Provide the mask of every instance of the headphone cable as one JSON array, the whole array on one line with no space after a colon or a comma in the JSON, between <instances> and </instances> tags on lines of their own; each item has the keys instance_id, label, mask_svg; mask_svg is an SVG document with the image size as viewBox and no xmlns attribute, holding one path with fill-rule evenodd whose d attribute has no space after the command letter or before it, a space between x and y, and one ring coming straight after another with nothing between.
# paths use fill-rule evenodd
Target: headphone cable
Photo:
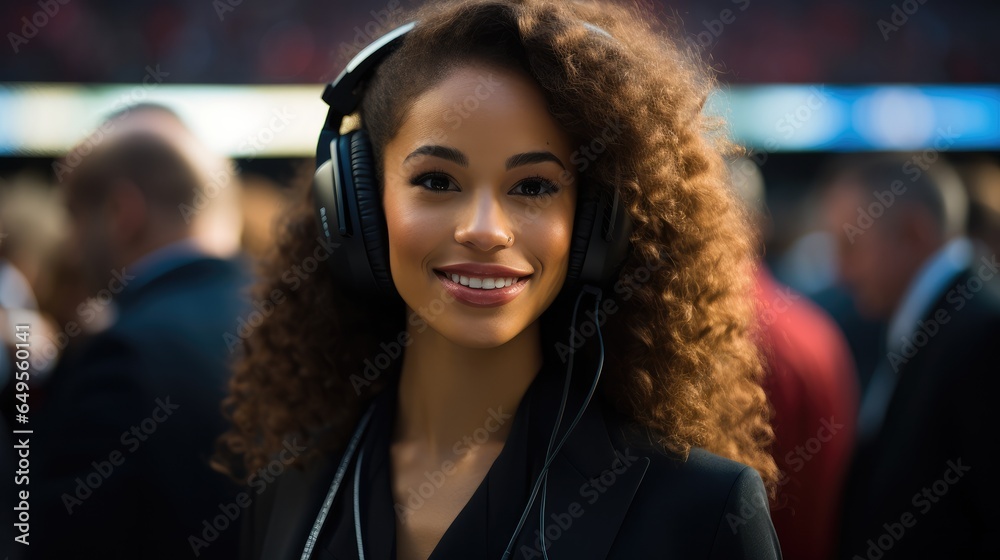
<instances>
[{"instance_id":1,"label":"headphone cable","mask_svg":"<svg viewBox=\"0 0 1000 560\"><path fill-rule=\"evenodd\" d=\"M600 345L597 371L581 408L557 447L556 452L563 446L578 423L589 404L598 384L602 372L605 354L603 340L599 322L595 320L595 325ZM546 507L547 489L547 479L548 471L543 474L543 486L540 507L539 524L540 546L544 560L548 560L544 522L544 516ZM595 293L595 311L594 318L598 317L599 308L602 292L598 289ZM575 353L571 345L571 356ZM575 328L575 319L573 325Z\"/></svg>"},{"instance_id":2,"label":"headphone cable","mask_svg":"<svg viewBox=\"0 0 1000 560\"><path fill-rule=\"evenodd\" d=\"M524 510L520 519L503 555L502 560L509 560L513 546L522 529L528 515L542 485L547 485L547 475L550 464L566 442L585 411L595 391L603 367L604 355L603 340L600 336L600 330L598 325L598 333L601 344L597 372L583 405L570 425L566 433L553 451L552 445L556 438L568 398L575 350L572 344L572 330L576 324L576 319L581 300L585 292L594 294L599 305L602 293L600 289L585 284L577 298L571 320L570 339L570 356L568 362L567 375L559 411L554 428L550 436L549 446L541 472L532 489L527 506ZM544 556L544 531L539 537ZM546 497L543 495L542 505Z\"/></svg>"}]
</instances>

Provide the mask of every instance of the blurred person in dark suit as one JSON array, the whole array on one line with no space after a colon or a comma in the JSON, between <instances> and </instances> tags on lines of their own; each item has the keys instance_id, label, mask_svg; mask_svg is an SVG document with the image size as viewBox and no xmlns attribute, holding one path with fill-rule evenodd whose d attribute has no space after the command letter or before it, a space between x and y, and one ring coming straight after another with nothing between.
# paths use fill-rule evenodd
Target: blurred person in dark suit
<instances>
[{"instance_id":1,"label":"blurred person in dark suit","mask_svg":"<svg viewBox=\"0 0 1000 560\"><path fill-rule=\"evenodd\" d=\"M779 283L760 259L755 275L758 310L759 345L765 360L766 377L763 384L774 412L772 422L775 438L772 454L781 471L777 494L771 509L771 516L781 544L783 557L789 560L829 558L834 551L841 494L855 437L858 393L854 363L843 335L832 319L806 297ZM764 179L756 164L749 159L741 158L730 164L731 183L765 244L771 231L766 204Z\"/></svg>"},{"instance_id":2,"label":"blurred person in dark suit","mask_svg":"<svg viewBox=\"0 0 1000 560\"><path fill-rule=\"evenodd\" d=\"M1000 339L1000 299L985 285L999 283L996 257L974 259L971 243L964 235L968 200L956 172L936 154L922 153L850 158L830 181L828 192L828 228L838 236L840 276L854 295L860 312L889 322L884 354L862 399L859 421L859 443L852 466L842 519L840 558L998 558L1000 513L994 503L1000 484L990 467L998 450L993 411L997 388L996 342Z\"/></svg>"},{"instance_id":3,"label":"blurred person in dark suit","mask_svg":"<svg viewBox=\"0 0 1000 560\"><path fill-rule=\"evenodd\" d=\"M177 132L154 125L149 112L138 111L115 125L63 178L75 249L84 267L88 292L95 295L80 312L82 316L112 311L112 323L59 365L50 384L49 399L37 416L32 477L33 517L30 553L33 558L195 558L192 539L207 539L211 545L198 547L200 558L231 558L235 553L236 531L204 531L214 518L225 513L237 494L226 478L207 467L214 440L224 427L219 407L229 375L229 354L223 336L245 310L243 290L247 277L241 264L212 254L198 230L199 221L181 209L194 208L205 187L203 171L178 143Z\"/></svg>"}]
</instances>

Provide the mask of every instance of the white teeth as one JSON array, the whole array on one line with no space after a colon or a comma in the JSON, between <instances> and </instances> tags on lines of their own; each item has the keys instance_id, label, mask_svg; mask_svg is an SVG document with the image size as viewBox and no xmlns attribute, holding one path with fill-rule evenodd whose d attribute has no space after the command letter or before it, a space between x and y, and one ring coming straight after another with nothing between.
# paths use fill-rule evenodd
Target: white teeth
<instances>
[{"instance_id":1,"label":"white teeth","mask_svg":"<svg viewBox=\"0 0 1000 560\"><path fill-rule=\"evenodd\" d=\"M516 277L496 278L482 278L462 276L457 274L451 273L450 277L452 281L471 288L488 290L508 287L517 281Z\"/></svg>"}]
</instances>

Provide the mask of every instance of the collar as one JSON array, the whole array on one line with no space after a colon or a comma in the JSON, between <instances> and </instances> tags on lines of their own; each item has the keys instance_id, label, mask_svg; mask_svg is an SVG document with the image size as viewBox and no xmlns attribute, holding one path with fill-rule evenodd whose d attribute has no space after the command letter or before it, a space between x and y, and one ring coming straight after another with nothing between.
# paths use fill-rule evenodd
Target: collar
<instances>
[{"instance_id":1,"label":"collar","mask_svg":"<svg viewBox=\"0 0 1000 560\"><path fill-rule=\"evenodd\" d=\"M550 558L606 557L649 464L649 458L629 458L613 445L606 422L603 405L597 392L570 437L550 466L547 482L545 517L552 524L553 515L573 514L582 511L588 514L574 518L571 532L547 543ZM269 513L262 557L296 559L300 557L305 541L340 460L340 456L332 456L303 472L291 471L277 486L274 504ZM525 489L533 485L542 459L536 449L540 444L542 457L558 410L565 374L565 363L548 360L526 395L527 406L519 406L509 438L493 467L504 461L507 468L522 468L529 473ZM479 512L462 510L431 557L450 557L441 545L459 546L466 542L451 529L465 516L466 526L481 529L474 537L480 540L471 557L499 560L528 500L514 499L494 508L488 503ZM560 438L577 413L593 378L593 362L577 358L571 391L564 414ZM541 491L518 537L512 555L542 556L537 544ZM518 485L508 486L498 477L488 474L468 504L472 506L478 494L486 502L494 502L512 487L518 493ZM339 491L334 510L353 511L353 485L345 480ZM323 548L338 527L325 527L317 550ZM350 537L354 532L353 517L340 520ZM391 400L391 392L375 398L374 404ZM383 542L374 546L383 556L390 548ZM363 523L371 528L372 516L362 512ZM366 552L371 555L372 538L365 537ZM381 423L373 422L372 427L392 425L383 418ZM378 461L377 455L365 454L366 461ZM337 550L355 550L353 546L339 546ZM527 437L515 442L515 432ZM373 505L364 504L362 509L373 510ZM353 473L353 460L346 472ZM451 543L445 543L451 532Z\"/></svg>"},{"instance_id":2,"label":"collar","mask_svg":"<svg viewBox=\"0 0 1000 560\"><path fill-rule=\"evenodd\" d=\"M123 276L133 276L134 280L130 281L125 289L131 292L137 290L169 272L191 262L204 258L206 254L201 250L193 239L189 238L171 243L150 252L123 268Z\"/></svg>"},{"instance_id":3,"label":"collar","mask_svg":"<svg viewBox=\"0 0 1000 560\"><path fill-rule=\"evenodd\" d=\"M898 347L904 339L915 331L919 320L923 318L954 278L969 266L972 256L972 245L968 238L958 237L948 242L926 261L910 284L900 304L890 320L887 332L887 348L891 350Z\"/></svg>"}]
</instances>

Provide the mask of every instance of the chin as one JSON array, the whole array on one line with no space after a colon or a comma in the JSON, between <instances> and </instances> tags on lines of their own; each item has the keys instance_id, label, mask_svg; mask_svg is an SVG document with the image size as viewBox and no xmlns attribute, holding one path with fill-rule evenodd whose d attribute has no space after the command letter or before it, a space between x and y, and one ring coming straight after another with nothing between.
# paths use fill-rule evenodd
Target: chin
<instances>
[{"instance_id":1,"label":"chin","mask_svg":"<svg viewBox=\"0 0 1000 560\"><path fill-rule=\"evenodd\" d=\"M426 323L436 335L459 347L474 349L490 349L499 347L511 342L531 329L532 323L508 313L491 314L484 316L470 310L449 308Z\"/></svg>"},{"instance_id":2,"label":"chin","mask_svg":"<svg viewBox=\"0 0 1000 560\"><path fill-rule=\"evenodd\" d=\"M474 326L466 324L454 324L450 325L441 325L440 330L436 329L440 335L459 346L474 349L489 349L499 347L513 340L523 329L515 332L508 328L494 328Z\"/></svg>"}]
</instances>

